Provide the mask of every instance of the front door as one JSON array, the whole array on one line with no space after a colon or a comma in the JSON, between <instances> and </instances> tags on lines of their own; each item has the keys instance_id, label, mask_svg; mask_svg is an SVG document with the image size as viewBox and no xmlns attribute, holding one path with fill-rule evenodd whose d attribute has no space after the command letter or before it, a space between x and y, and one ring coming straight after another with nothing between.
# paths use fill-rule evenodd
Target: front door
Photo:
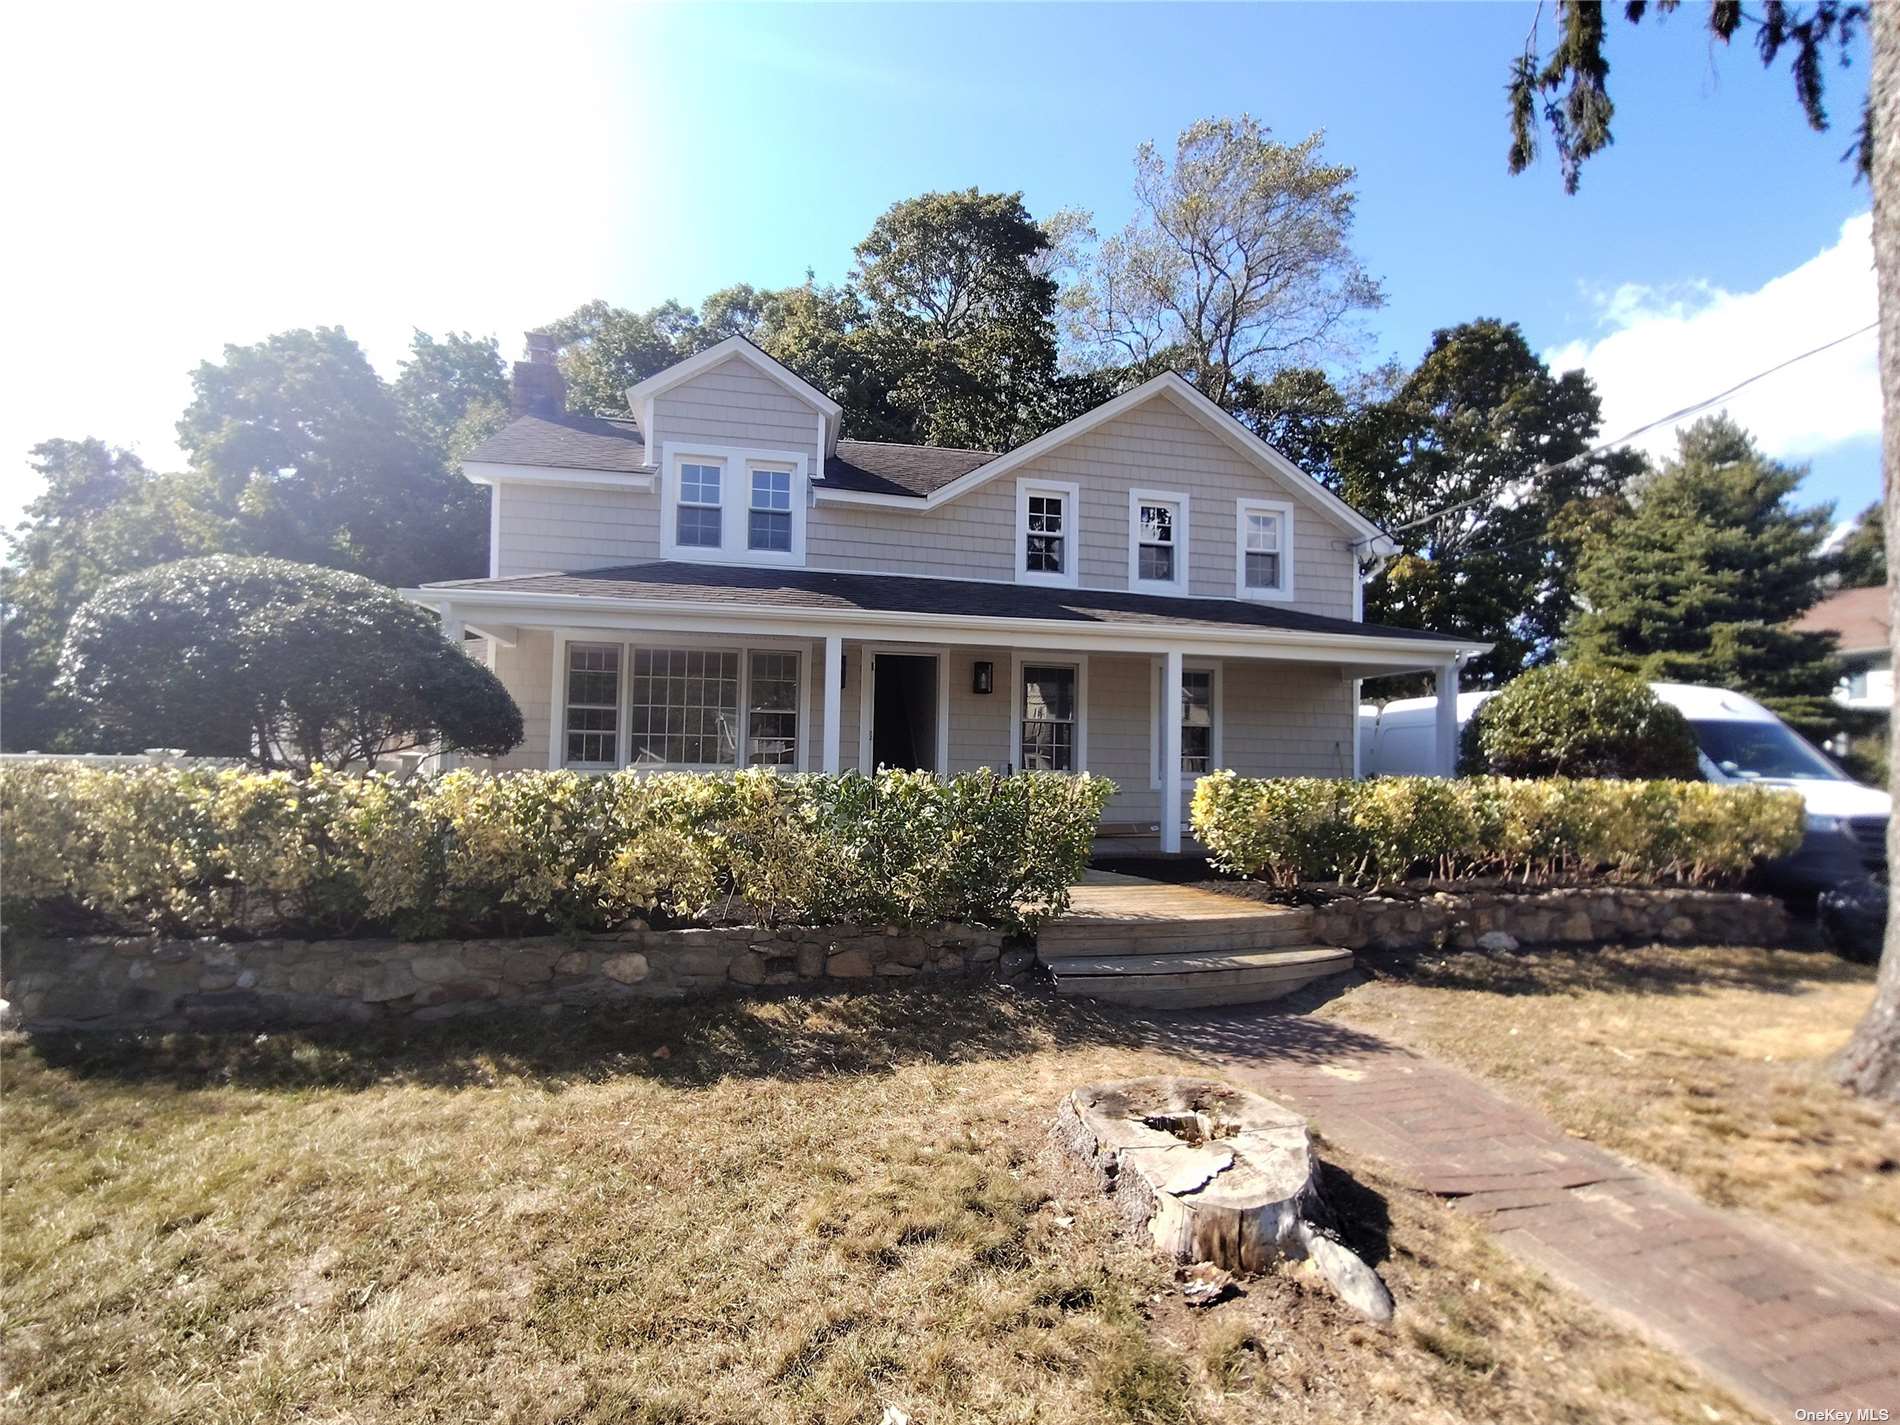
<instances>
[{"instance_id":1,"label":"front door","mask_svg":"<svg viewBox=\"0 0 1900 1425\"><path fill-rule=\"evenodd\" d=\"M937 655L872 654L872 707L871 766L935 772L941 770L936 766L939 665Z\"/></svg>"}]
</instances>

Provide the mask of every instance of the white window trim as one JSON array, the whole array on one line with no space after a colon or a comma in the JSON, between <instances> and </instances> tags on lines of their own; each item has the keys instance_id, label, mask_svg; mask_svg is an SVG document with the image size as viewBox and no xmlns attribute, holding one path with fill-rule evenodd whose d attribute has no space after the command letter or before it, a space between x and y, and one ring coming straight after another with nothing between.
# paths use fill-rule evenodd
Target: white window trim
<instances>
[{"instance_id":1,"label":"white window trim","mask_svg":"<svg viewBox=\"0 0 1900 1425\"><path fill-rule=\"evenodd\" d=\"M746 525L742 535L747 557L790 561L794 555L802 556L799 537L803 507L809 501L802 499L803 493L798 472L790 465L782 462L753 458L745 462L742 514ZM788 477L788 511L764 511L770 513L788 513L791 530L791 548L788 552L752 549L750 538L754 478L757 473L783 474Z\"/></svg>"},{"instance_id":2,"label":"white window trim","mask_svg":"<svg viewBox=\"0 0 1900 1425\"><path fill-rule=\"evenodd\" d=\"M1288 602L1295 598L1294 506L1287 501L1241 498L1236 501L1235 560L1236 598L1246 600ZM1281 519L1281 587L1277 589L1250 588L1246 582L1246 553L1247 517L1254 513L1276 513Z\"/></svg>"},{"instance_id":3,"label":"white window trim","mask_svg":"<svg viewBox=\"0 0 1900 1425\"><path fill-rule=\"evenodd\" d=\"M1210 695L1212 716L1209 757L1210 772L1221 768L1224 764L1223 738L1224 726L1223 666L1218 660L1183 660L1183 672L1212 672ZM1164 662L1160 657L1150 660L1150 789L1159 791L1162 787L1161 747L1162 735L1162 685L1164 678ZM1181 781L1184 792L1190 795L1200 776L1182 771Z\"/></svg>"},{"instance_id":4,"label":"white window trim","mask_svg":"<svg viewBox=\"0 0 1900 1425\"><path fill-rule=\"evenodd\" d=\"M938 769L932 774L942 779L948 776L949 742L949 691L950 651L947 646L897 643L863 643L857 645L859 677L858 769L867 774L872 773L875 660L878 654L934 658L936 666L935 757Z\"/></svg>"},{"instance_id":5,"label":"white window trim","mask_svg":"<svg viewBox=\"0 0 1900 1425\"><path fill-rule=\"evenodd\" d=\"M1140 489L1130 489L1128 504L1129 533L1128 556L1128 588L1134 592L1184 594L1188 591L1190 500L1188 493ZM1168 580L1142 579L1139 573L1141 541L1140 509L1143 504L1172 506L1174 511L1173 529L1174 577Z\"/></svg>"},{"instance_id":6,"label":"white window trim","mask_svg":"<svg viewBox=\"0 0 1900 1425\"><path fill-rule=\"evenodd\" d=\"M810 458L802 452L667 441L663 448L661 486L660 551L664 559L744 565L804 566L805 560ZM681 546L677 540L677 517L679 505L680 467L684 462L721 465L721 546ZM791 474L791 551L767 551L748 548L752 469L788 470Z\"/></svg>"},{"instance_id":7,"label":"white window trim","mask_svg":"<svg viewBox=\"0 0 1900 1425\"><path fill-rule=\"evenodd\" d=\"M1021 479L1016 486L1015 579L1021 583L1073 588L1078 586L1080 555L1080 499L1078 483L1036 479ZM1032 495L1045 496L1054 495L1063 498L1063 569L1061 573L1031 572L1027 566L1029 500Z\"/></svg>"},{"instance_id":8,"label":"white window trim","mask_svg":"<svg viewBox=\"0 0 1900 1425\"><path fill-rule=\"evenodd\" d=\"M1088 771L1088 654L1053 654L1042 656L1018 650L1013 652L1011 661L1009 740L1004 764L1017 771L1022 771L1021 756L1023 673L1025 666L1073 667L1076 671L1075 772Z\"/></svg>"},{"instance_id":9,"label":"white window trim","mask_svg":"<svg viewBox=\"0 0 1900 1425\"><path fill-rule=\"evenodd\" d=\"M596 638L560 639L557 658L559 717L553 731L560 768L581 772L612 771L625 764L627 744L627 678L628 652L626 646L617 640ZM616 726L615 737L615 759L611 762L588 762L570 763L567 759L566 749L569 732L566 721L569 704L568 695L570 666L569 651L574 646L585 647L616 648L618 653L615 693Z\"/></svg>"},{"instance_id":10,"label":"white window trim","mask_svg":"<svg viewBox=\"0 0 1900 1425\"><path fill-rule=\"evenodd\" d=\"M674 633L604 639L597 630L567 629L554 631L548 768L588 774L627 770L639 773L690 771L735 771L750 768L751 652L794 652L799 654L799 678L796 699L798 723L794 764L789 768L765 766L762 770L791 773L808 771L811 760L811 685L814 654L810 640L792 638L706 637ZM675 764L630 766L631 726L629 699L633 651L637 649L705 649L739 653L738 718L739 747L736 764ZM617 764L570 764L566 761L567 651L570 644L618 646L621 650L618 702Z\"/></svg>"}]
</instances>

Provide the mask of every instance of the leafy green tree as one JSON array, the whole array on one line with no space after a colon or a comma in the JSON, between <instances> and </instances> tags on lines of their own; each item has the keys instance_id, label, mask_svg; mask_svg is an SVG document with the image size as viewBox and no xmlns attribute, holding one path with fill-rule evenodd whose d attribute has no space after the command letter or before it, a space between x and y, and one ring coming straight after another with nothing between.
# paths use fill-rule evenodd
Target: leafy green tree
<instances>
[{"instance_id":1,"label":"leafy green tree","mask_svg":"<svg viewBox=\"0 0 1900 1425\"><path fill-rule=\"evenodd\" d=\"M1320 132L1291 145L1278 142L1263 124L1246 115L1197 121L1178 136L1171 159L1146 142L1135 157L1137 214L1122 232L1103 241L1085 258L1065 300L1072 336L1096 364L1143 366L1157 361L1179 367L1215 402L1228 405L1234 384L1246 376L1264 379L1283 366L1305 363L1339 349L1355 314L1382 305L1383 293L1349 246L1356 203L1353 167L1325 162Z\"/></svg>"},{"instance_id":2,"label":"leafy green tree","mask_svg":"<svg viewBox=\"0 0 1900 1425\"><path fill-rule=\"evenodd\" d=\"M0 741L6 750L120 750L101 747L56 681L59 650L73 612L110 579L152 564L219 550L231 537L229 521L217 514L201 476L155 474L135 455L94 440L55 439L33 447L29 461L45 482L42 491L26 506L24 520L8 537L8 558L0 573Z\"/></svg>"},{"instance_id":3,"label":"leafy green tree","mask_svg":"<svg viewBox=\"0 0 1900 1425\"><path fill-rule=\"evenodd\" d=\"M671 299L644 312L634 312L596 299L544 328L556 341L570 408L587 413L626 415L625 390L691 354L689 333L698 323L694 312Z\"/></svg>"},{"instance_id":4,"label":"leafy green tree","mask_svg":"<svg viewBox=\"0 0 1900 1425\"><path fill-rule=\"evenodd\" d=\"M61 657L62 676L75 698L111 738L136 745L179 747L198 754L246 757L263 766L343 765L438 742L449 750L498 756L521 742L521 713L495 675L444 642L436 618L366 578L281 560L216 556L169 563L112 582L81 606L70 622Z\"/></svg>"},{"instance_id":5,"label":"leafy green tree","mask_svg":"<svg viewBox=\"0 0 1900 1425\"><path fill-rule=\"evenodd\" d=\"M1756 697L1803 731L1825 737L1841 729L1843 713L1830 699L1840 674L1833 634L1797 631L1785 626L1821 598L1827 565L1820 552L1831 519L1828 507L1796 508L1790 501L1806 471L1763 457L1746 431L1724 416L1704 418L1678 434L1678 453L1632 493L1632 508L1585 540L1576 577L1581 607L1570 624L1568 642L1577 659L1626 670L1652 681L1675 681L1729 687Z\"/></svg>"},{"instance_id":6,"label":"leafy green tree","mask_svg":"<svg viewBox=\"0 0 1900 1425\"><path fill-rule=\"evenodd\" d=\"M1507 681L1529 664L1548 660L1572 606L1573 551L1580 532L1641 468L1640 458L1627 452L1595 454L1601 407L1589 378L1579 371L1553 376L1513 323L1483 318L1435 333L1426 356L1389 398L1369 405L1339 427L1333 460L1340 494L1392 533L1401 552L1366 589L1366 618L1403 625L1451 629L1496 642L1492 652L1466 666L1465 679L1480 687Z\"/></svg>"},{"instance_id":7,"label":"leafy green tree","mask_svg":"<svg viewBox=\"0 0 1900 1425\"><path fill-rule=\"evenodd\" d=\"M1836 564L1843 586L1852 588L1884 585L1887 581L1887 568L1884 527L1880 502L1875 502L1860 512L1854 524L1836 552Z\"/></svg>"},{"instance_id":8,"label":"leafy green tree","mask_svg":"<svg viewBox=\"0 0 1900 1425\"><path fill-rule=\"evenodd\" d=\"M412 429L423 436L445 463L453 465L508 420L510 395L509 373L495 338L450 332L439 340L418 329L413 334L410 355L404 361L394 385L395 396Z\"/></svg>"},{"instance_id":9,"label":"leafy green tree","mask_svg":"<svg viewBox=\"0 0 1900 1425\"><path fill-rule=\"evenodd\" d=\"M203 363L193 374L194 399L178 424L180 442L196 468L212 480L220 507L230 512L239 529L238 547L250 552L346 569L394 586L481 573L485 565L486 497L452 472L426 432L416 429L397 397L340 327L282 332L252 346L226 346L222 363Z\"/></svg>"},{"instance_id":10,"label":"leafy green tree","mask_svg":"<svg viewBox=\"0 0 1900 1425\"><path fill-rule=\"evenodd\" d=\"M1057 376L1056 284L1039 263L1050 247L1049 237L1024 206L1021 194L986 194L974 189L926 194L891 205L856 248L852 286L863 305L863 322L854 335L889 382L891 404L921 443L981 449L1008 449L1050 428Z\"/></svg>"}]
</instances>

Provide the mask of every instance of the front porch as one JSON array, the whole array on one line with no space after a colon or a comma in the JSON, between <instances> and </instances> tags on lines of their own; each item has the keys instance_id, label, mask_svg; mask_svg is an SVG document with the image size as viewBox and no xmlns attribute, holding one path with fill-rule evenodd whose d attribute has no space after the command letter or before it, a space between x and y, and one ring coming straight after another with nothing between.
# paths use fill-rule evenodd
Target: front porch
<instances>
[{"instance_id":1,"label":"front porch","mask_svg":"<svg viewBox=\"0 0 1900 1425\"><path fill-rule=\"evenodd\" d=\"M1122 852L1178 853L1194 783L1203 772L1229 768L1245 775L1356 776L1358 679L1399 668L1338 649L1277 647L1260 640L1170 648L1151 635L1117 648L1098 638L1005 642L986 632L878 630L875 637L697 630L672 621L532 624L463 618L450 610L444 628L498 673L523 711L527 740L495 769L699 769L765 764L793 771L871 770L894 765L949 775L977 769L1085 771L1111 777L1119 789L1104 818L1103 833ZM1456 663L1431 665L1448 680Z\"/></svg>"}]
</instances>

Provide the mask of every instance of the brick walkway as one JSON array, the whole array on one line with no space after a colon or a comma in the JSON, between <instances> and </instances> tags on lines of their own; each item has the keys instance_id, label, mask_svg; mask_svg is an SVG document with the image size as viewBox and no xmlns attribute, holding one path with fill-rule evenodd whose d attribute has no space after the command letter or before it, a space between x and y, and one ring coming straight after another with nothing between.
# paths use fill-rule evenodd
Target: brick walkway
<instances>
[{"instance_id":1,"label":"brick walkway","mask_svg":"<svg viewBox=\"0 0 1900 1425\"><path fill-rule=\"evenodd\" d=\"M1255 1008L1161 1015L1151 1021L1169 1046L1221 1060L1240 1082L1307 1114L1323 1137L1391 1164L1400 1174L1485 1220L1509 1249L1695 1363L1704 1372L1775 1419L1792 1420L1799 1410L1883 1408L1900 1421L1900 1283L1808 1254L1734 1214L1710 1208L1646 1172L1569 1136L1540 1114L1510 1103L1460 1071L1348 1026Z\"/></svg>"}]
</instances>

